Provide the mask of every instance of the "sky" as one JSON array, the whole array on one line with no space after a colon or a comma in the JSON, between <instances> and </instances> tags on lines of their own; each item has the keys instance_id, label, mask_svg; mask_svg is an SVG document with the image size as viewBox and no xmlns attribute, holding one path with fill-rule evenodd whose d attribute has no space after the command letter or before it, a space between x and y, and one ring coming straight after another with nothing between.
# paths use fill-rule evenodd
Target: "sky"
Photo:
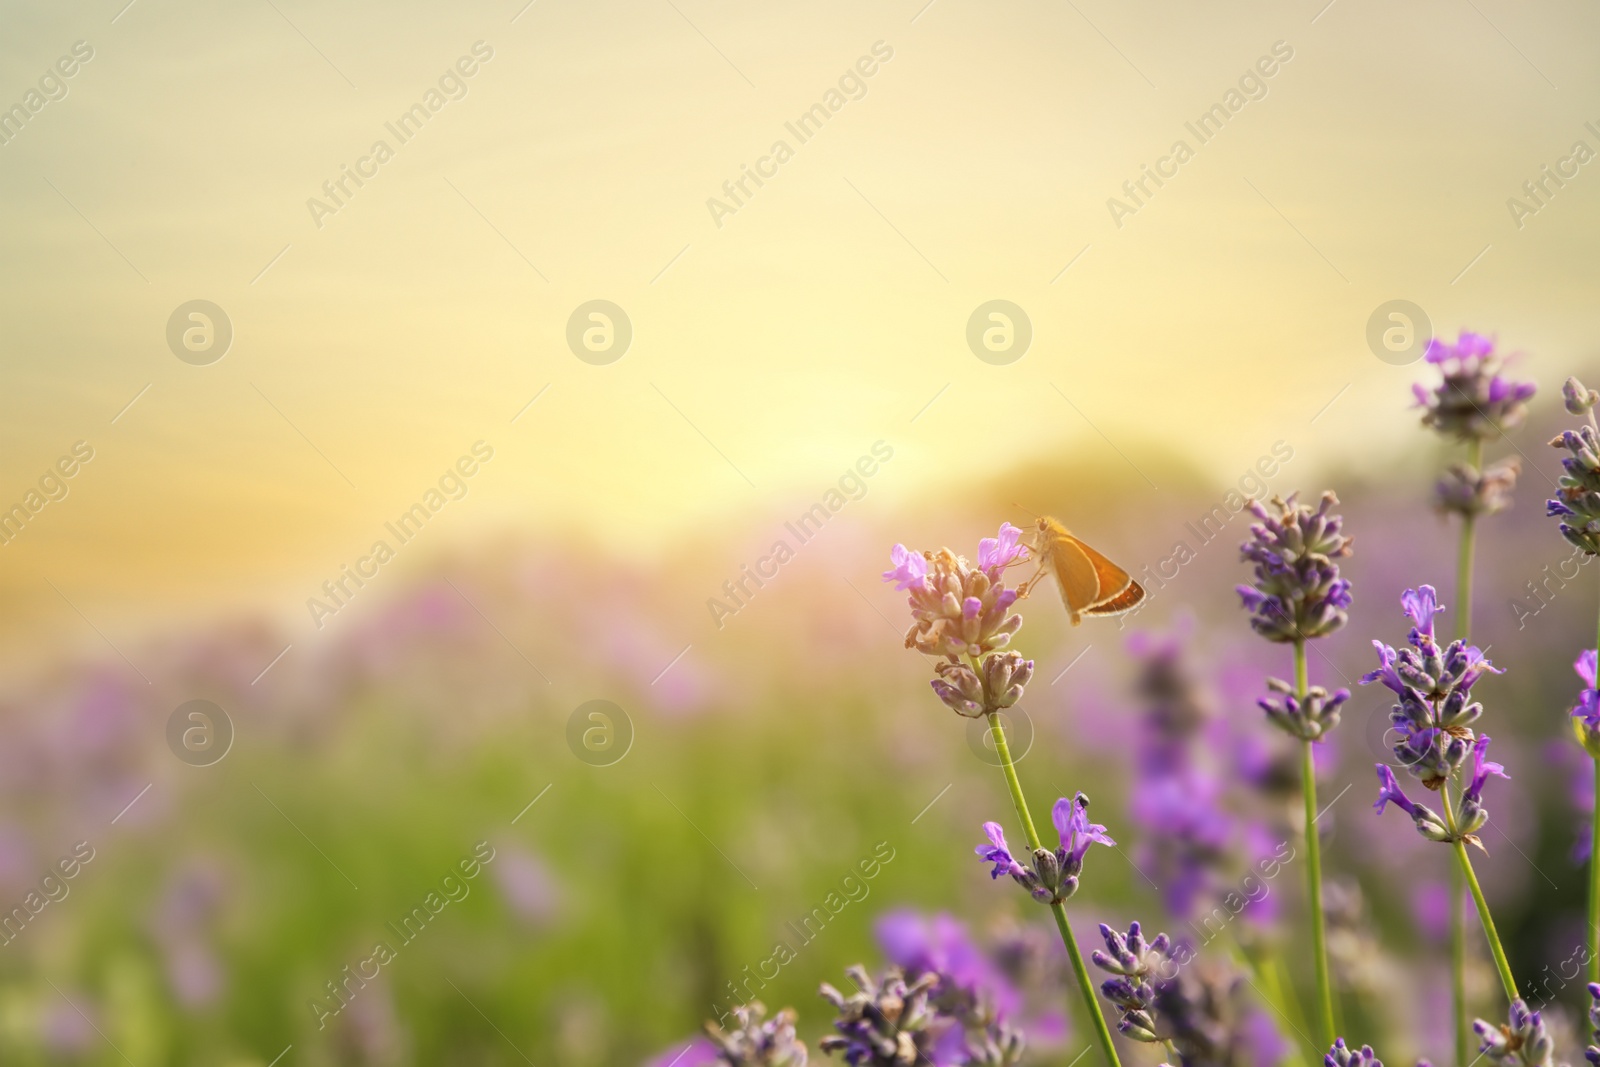
<instances>
[{"instance_id":1,"label":"sky","mask_svg":"<svg viewBox=\"0 0 1600 1067\"><path fill-rule=\"evenodd\" d=\"M1390 467L1417 445L1407 388L1424 370L1379 359L1367 342L1369 320L1389 301L1411 301L1438 332L1494 331L1551 401L1564 374L1595 364L1599 165L1573 148L1599 149L1600 73L1592 59L1600 11L1580 2L1108 4L932 0L739 4L710 0L313 5L299 0L239 0L208 6L97 0L71 5L6 3L0 16L0 106L28 112L0 149L0 510L21 503L75 446L93 453L0 552L7 631L126 634L157 619L237 606L290 613L447 478L418 542L437 552L511 530L647 563L758 516L815 500L879 440L895 449L864 507L883 514L1044 456L1105 467L1136 497L1160 484L1167 455L1227 485L1279 440L1290 441L1308 470ZM995 299L1021 309L1033 335L1021 357L984 361L968 342L969 319ZM569 320L596 299L623 310L632 339L609 363L569 345ZM220 307L233 335L227 350L177 353L192 300ZM1522 189L1548 165L1570 175L1532 201ZM1189 127L1219 103L1228 121L1202 141ZM827 117L803 139L788 127L818 104ZM401 138L391 127L416 104L427 120ZM1169 175L1128 194L1148 165Z\"/></svg>"}]
</instances>

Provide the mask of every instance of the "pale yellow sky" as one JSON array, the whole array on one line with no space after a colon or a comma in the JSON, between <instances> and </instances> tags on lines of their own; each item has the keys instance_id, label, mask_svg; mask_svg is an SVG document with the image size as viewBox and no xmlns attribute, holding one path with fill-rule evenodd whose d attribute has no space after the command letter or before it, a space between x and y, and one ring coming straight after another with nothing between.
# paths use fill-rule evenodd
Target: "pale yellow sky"
<instances>
[{"instance_id":1,"label":"pale yellow sky","mask_svg":"<svg viewBox=\"0 0 1600 1067\"><path fill-rule=\"evenodd\" d=\"M1314 468L1357 460L1382 466L1416 441L1405 390L1422 368L1387 366L1365 347L1367 317L1388 299L1415 300L1441 330L1497 330L1546 390L1596 358L1600 163L1585 166L1517 229L1505 201L1581 139L1600 151L1600 72L1592 61L1600 14L1587 4L1303 2L1188 6L961 2L749 4L702 0L323 5L263 0L208 6L102 0L73 6L8 3L0 16L0 107L19 103L80 40L94 52L0 151L1 508L10 507L79 439L96 455L0 554L0 585L14 619L60 610L46 577L96 617L125 620L195 600L288 606L360 552L478 439L496 451L428 533L441 545L505 527L575 534L638 555L732 517L814 495L878 438L894 443L898 459L870 506L889 510L943 482L1050 450L1121 461L1115 449L1176 448L1224 481L1282 437ZM1034 326L1030 351L1008 367L980 363L964 339L969 315L991 298L1021 305ZM567 317L593 298L622 306L635 335L620 361L590 366L567 349ZM167 318L195 298L223 307L235 336L221 361L194 367L168 350ZM803 145L785 130L881 40L894 55ZM1186 129L1280 41L1294 53L1204 146ZM493 53L404 145L386 129L480 41ZM1181 137L1197 151L1120 229L1105 203ZM783 137L794 154L719 228L705 202ZM306 202L383 137L394 153L319 229Z\"/></svg>"}]
</instances>

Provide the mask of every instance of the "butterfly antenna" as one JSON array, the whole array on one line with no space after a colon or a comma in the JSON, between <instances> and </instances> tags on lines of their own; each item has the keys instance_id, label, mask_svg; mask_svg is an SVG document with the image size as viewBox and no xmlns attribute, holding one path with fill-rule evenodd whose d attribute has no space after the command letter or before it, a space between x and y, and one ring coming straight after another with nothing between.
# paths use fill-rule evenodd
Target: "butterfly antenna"
<instances>
[{"instance_id":1,"label":"butterfly antenna","mask_svg":"<svg viewBox=\"0 0 1600 1067\"><path fill-rule=\"evenodd\" d=\"M1036 519L1043 517L1036 513L1014 502L1012 506Z\"/></svg>"}]
</instances>

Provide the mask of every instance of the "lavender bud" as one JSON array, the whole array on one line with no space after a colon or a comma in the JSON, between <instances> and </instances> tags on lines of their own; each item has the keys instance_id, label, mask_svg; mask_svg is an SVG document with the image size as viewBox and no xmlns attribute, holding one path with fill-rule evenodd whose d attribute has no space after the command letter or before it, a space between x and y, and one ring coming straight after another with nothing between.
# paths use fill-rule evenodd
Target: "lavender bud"
<instances>
[{"instance_id":1,"label":"lavender bud","mask_svg":"<svg viewBox=\"0 0 1600 1067\"><path fill-rule=\"evenodd\" d=\"M1435 486L1435 506L1440 512L1470 517L1494 514L1509 509L1521 466L1519 457L1509 457L1482 471L1462 462L1450 465Z\"/></svg>"},{"instance_id":2,"label":"lavender bud","mask_svg":"<svg viewBox=\"0 0 1600 1067\"><path fill-rule=\"evenodd\" d=\"M985 713L983 685L976 674L963 663L946 660L938 663L934 668L938 677L929 682L942 702L962 716L977 718Z\"/></svg>"},{"instance_id":3,"label":"lavender bud","mask_svg":"<svg viewBox=\"0 0 1600 1067\"><path fill-rule=\"evenodd\" d=\"M1337 1038L1324 1059L1325 1067L1384 1067L1370 1046L1364 1045L1358 1050L1349 1049L1342 1038Z\"/></svg>"},{"instance_id":4,"label":"lavender bud","mask_svg":"<svg viewBox=\"0 0 1600 1067\"><path fill-rule=\"evenodd\" d=\"M1600 392L1588 389L1575 377L1568 377L1563 385L1562 391L1566 409L1571 415L1579 416L1587 414L1600 400Z\"/></svg>"},{"instance_id":5,"label":"lavender bud","mask_svg":"<svg viewBox=\"0 0 1600 1067\"><path fill-rule=\"evenodd\" d=\"M1020 653L1013 651L994 653L985 658L982 664L984 675L984 687L989 697L989 711L1012 707L1022 697L1024 690L1034 671L1034 662L1023 658Z\"/></svg>"}]
</instances>

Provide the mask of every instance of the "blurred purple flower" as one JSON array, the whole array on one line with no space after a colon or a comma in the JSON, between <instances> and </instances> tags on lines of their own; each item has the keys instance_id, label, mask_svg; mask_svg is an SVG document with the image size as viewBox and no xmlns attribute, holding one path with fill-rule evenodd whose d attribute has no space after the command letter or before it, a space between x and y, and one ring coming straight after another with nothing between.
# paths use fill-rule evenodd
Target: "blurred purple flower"
<instances>
[{"instance_id":1,"label":"blurred purple flower","mask_svg":"<svg viewBox=\"0 0 1600 1067\"><path fill-rule=\"evenodd\" d=\"M1419 383L1412 387L1419 407L1424 408L1423 425L1460 440L1485 439L1498 436L1521 425L1526 415L1526 403L1537 392L1535 384L1512 381L1500 375L1506 361L1496 354L1494 339L1463 330L1454 344L1434 338L1429 344L1424 358L1441 372L1441 381L1431 390Z\"/></svg>"},{"instance_id":2,"label":"blurred purple flower","mask_svg":"<svg viewBox=\"0 0 1600 1067\"><path fill-rule=\"evenodd\" d=\"M548 866L537 856L524 848L513 846L502 849L493 870L497 886L514 916L525 925L540 926L548 924L559 914L562 894Z\"/></svg>"},{"instance_id":3,"label":"blurred purple flower","mask_svg":"<svg viewBox=\"0 0 1600 1067\"><path fill-rule=\"evenodd\" d=\"M874 928L876 938L888 961L901 968L908 980L914 981L929 972L940 976L940 984L932 992L936 1000L950 987L989 1003L999 1018L1014 1018L1022 1007L1022 996L996 964L970 937L965 926L946 912L927 917L908 909L898 909L881 915Z\"/></svg>"},{"instance_id":4,"label":"blurred purple flower","mask_svg":"<svg viewBox=\"0 0 1600 1067\"><path fill-rule=\"evenodd\" d=\"M719 1063L718 1049L707 1037L697 1036L682 1046L675 1045L646 1062L642 1067L709 1067Z\"/></svg>"}]
</instances>

